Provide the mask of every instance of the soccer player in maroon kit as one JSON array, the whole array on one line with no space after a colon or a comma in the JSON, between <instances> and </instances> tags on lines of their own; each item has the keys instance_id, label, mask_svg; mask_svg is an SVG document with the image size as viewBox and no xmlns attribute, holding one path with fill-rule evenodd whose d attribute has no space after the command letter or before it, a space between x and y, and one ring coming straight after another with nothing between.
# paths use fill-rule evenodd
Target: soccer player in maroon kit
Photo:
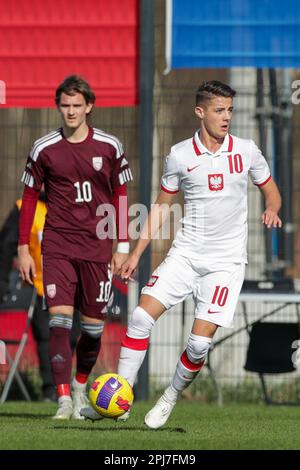
<instances>
[{"instance_id":1,"label":"soccer player in maroon kit","mask_svg":"<svg viewBox=\"0 0 300 470\"><path fill-rule=\"evenodd\" d=\"M35 273L35 266L28 248L30 231L40 190L44 183L47 200L47 213L42 243L43 265L43 275L45 298L50 314L50 332L49 353L54 380L57 388L59 406L54 419L83 419L79 410L86 405L86 383L99 353L107 303L110 298L112 275L118 273L129 252L127 224L127 182L133 178L121 144L115 137L88 126L87 119L95 101L95 96L88 83L79 76L73 75L66 78L57 89L55 101L63 121L63 127L43 137L35 142L28 158L22 180L25 184L20 220L19 252L20 272L23 280L31 284ZM81 312L81 335L77 347L77 371L72 383L72 395L70 383L71 379L72 357L69 339L74 308ZM115 209L118 244L116 251L112 254L113 236L110 232L112 212L106 213L111 207Z\"/></svg>"}]
</instances>

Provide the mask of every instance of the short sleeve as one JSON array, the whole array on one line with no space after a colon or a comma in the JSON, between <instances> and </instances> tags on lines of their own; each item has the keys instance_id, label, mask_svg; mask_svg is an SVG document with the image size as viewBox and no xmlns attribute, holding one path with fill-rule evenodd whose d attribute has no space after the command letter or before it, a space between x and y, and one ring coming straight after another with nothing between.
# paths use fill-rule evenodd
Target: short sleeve
<instances>
[{"instance_id":1,"label":"short sleeve","mask_svg":"<svg viewBox=\"0 0 300 470\"><path fill-rule=\"evenodd\" d=\"M34 145L28 157L24 172L21 181L26 185L34 189L39 191L44 181L45 175L43 164L43 159L41 153L36 153Z\"/></svg>"},{"instance_id":2,"label":"short sleeve","mask_svg":"<svg viewBox=\"0 0 300 470\"><path fill-rule=\"evenodd\" d=\"M250 177L253 183L258 186L262 186L266 183L271 179L271 175L269 166L261 151L252 140L251 142L251 162L249 171Z\"/></svg>"},{"instance_id":3,"label":"short sleeve","mask_svg":"<svg viewBox=\"0 0 300 470\"><path fill-rule=\"evenodd\" d=\"M161 180L161 189L169 193L177 193L180 188L180 178L177 161L175 156L172 152L165 158L163 174Z\"/></svg>"}]
</instances>

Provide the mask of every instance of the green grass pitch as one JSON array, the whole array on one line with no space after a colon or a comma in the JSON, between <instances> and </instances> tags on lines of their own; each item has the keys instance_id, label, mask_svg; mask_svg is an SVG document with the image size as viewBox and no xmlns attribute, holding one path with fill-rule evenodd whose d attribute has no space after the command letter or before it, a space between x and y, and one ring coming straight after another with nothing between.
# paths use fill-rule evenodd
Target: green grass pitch
<instances>
[{"instance_id":1,"label":"green grass pitch","mask_svg":"<svg viewBox=\"0 0 300 470\"><path fill-rule=\"evenodd\" d=\"M108 419L92 423L87 421L55 421L51 419L56 409L56 405L34 402L8 402L0 405L0 450L20 449L45 450L61 449L124 450L169 450L264 449L300 449L300 407L280 407L260 405L227 405L221 408L214 405L207 405L197 402L181 400L175 408L168 423L159 430L149 430L143 423L144 416L154 402L135 403L130 420L122 424Z\"/></svg>"}]
</instances>

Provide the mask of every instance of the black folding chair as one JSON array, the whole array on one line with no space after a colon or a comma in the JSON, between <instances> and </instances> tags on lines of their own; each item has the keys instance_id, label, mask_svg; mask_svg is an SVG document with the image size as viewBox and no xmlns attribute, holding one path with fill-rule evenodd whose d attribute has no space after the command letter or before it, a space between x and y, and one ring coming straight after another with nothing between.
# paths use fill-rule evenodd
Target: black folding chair
<instances>
[{"instance_id":1,"label":"black folding chair","mask_svg":"<svg viewBox=\"0 0 300 470\"><path fill-rule=\"evenodd\" d=\"M250 337L245 366L245 370L258 373L260 378L264 399L266 404L288 405L299 405L300 402L278 402L273 400L268 392L267 386L264 374L278 374L292 372L297 370L295 363L293 361L294 346L298 341L300 337L299 332L299 323L267 322L256 322L249 333Z\"/></svg>"},{"instance_id":2,"label":"black folding chair","mask_svg":"<svg viewBox=\"0 0 300 470\"><path fill-rule=\"evenodd\" d=\"M7 360L10 365L10 369L0 397L0 403L4 403L6 400L13 381L15 378L26 401L30 401L31 399L20 374L18 368L20 360L28 339L28 335L35 307L37 295L36 288L30 289L29 306L28 303L28 294L27 297L27 305L25 299L20 295L18 298L18 292L14 292L8 302L0 306L0 316L2 311L3 312L11 311L12 316L14 311L26 310L27 316L25 327L21 337L18 339L14 339L7 337L2 337L1 332L0 333L0 340L4 342L6 346L11 345L17 346L17 350L13 359L8 351L7 347L5 348L5 352Z\"/></svg>"}]
</instances>

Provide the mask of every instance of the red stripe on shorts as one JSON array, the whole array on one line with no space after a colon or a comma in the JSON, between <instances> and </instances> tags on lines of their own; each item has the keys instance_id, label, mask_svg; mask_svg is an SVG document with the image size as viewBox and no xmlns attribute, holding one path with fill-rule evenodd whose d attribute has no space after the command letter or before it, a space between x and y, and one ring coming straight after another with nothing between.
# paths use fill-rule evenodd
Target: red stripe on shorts
<instances>
[{"instance_id":1,"label":"red stripe on shorts","mask_svg":"<svg viewBox=\"0 0 300 470\"><path fill-rule=\"evenodd\" d=\"M182 354L181 357L181 361L184 366L185 367L190 370L193 371L198 371L202 368L205 361L198 363L197 364L190 361L185 350Z\"/></svg>"},{"instance_id":2,"label":"red stripe on shorts","mask_svg":"<svg viewBox=\"0 0 300 470\"><path fill-rule=\"evenodd\" d=\"M130 349L137 350L147 350L149 342L150 337L142 339L132 338L126 335L122 343L122 346Z\"/></svg>"}]
</instances>

